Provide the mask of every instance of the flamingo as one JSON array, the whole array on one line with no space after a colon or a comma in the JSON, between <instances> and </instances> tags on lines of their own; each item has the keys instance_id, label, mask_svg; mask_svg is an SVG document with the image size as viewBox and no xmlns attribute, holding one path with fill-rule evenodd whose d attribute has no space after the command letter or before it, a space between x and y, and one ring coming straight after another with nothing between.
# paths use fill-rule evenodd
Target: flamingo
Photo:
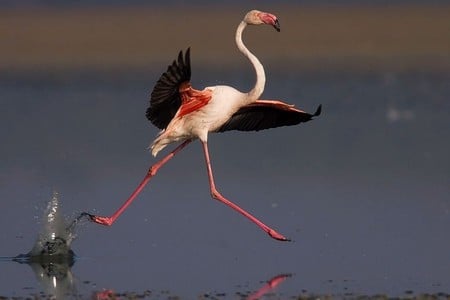
<instances>
[{"instance_id":1,"label":"flamingo","mask_svg":"<svg viewBox=\"0 0 450 300\"><path fill-rule=\"evenodd\" d=\"M146 112L146 116L157 128L162 129L150 147L152 155L155 156L168 145L177 142L181 142L177 147L149 168L147 173L142 181L126 201L109 217L99 216L87 213L81 214L89 217L92 222L108 226L112 225L133 201L158 170L189 144L193 141L198 139L202 144L209 181L211 196L243 215L273 238L280 241L289 241L289 239L264 223L241 207L224 197L217 189L214 179L208 146L208 134L233 130L248 131L254 131L283 126L294 125L311 120L322 112L320 104L315 113L311 114L296 108L292 105L276 100L259 100L264 88L266 79L264 69L257 57L249 51L242 41L242 34L247 25L256 25L265 24L273 26L276 31L280 32L280 25L276 16L270 13L254 10L250 10L238 26L236 31L235 38L238 49L252 64L256 73L256 85L248 92L241 92L230 86L220 85L207 87L202 90L193 89L190 82L191 76L190 47L184 52L180 51L177 58L159 78L151 94L150 105Z\"/></svg>"}]
</instances>

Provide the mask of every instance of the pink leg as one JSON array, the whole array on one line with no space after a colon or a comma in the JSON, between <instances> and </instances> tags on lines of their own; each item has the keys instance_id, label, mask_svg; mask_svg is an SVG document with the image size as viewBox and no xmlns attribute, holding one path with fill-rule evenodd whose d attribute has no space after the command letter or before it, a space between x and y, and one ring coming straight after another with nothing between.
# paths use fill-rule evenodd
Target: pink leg
<instances>
[{"instance_id":1,"label":"pink leg","mask_svg":"<svg viewBox=\"0 0 450 300\"><path fill-rule=\"evenodd\" d=\"M207 168L209 179L211 194L213 198L218 200L240 213L253 222L272 237L277 240L284 241L290 241L290 240L271 228L266 225L258 219L237 205L227 199L218 192L215 186L212 170L209 154L207 143L202 141L203 148L206 161Z\"/></svg>"},{"instance_id":2,"label":"pink leg","mask_svg":"<svg viewBox=\"0 0 450 300\"><path fill-rule=\"evenodd\" d=\"M155 164L150 167L146 175L142 181L135 190L125 202L119 208L114 214L109 217L105 217L87 214L93 222L104 225L109 226L113 224L116 220L126 209L133 201L136 197L150 180L164 164L165 164L172 158L187 145L193 140L186 140L166 156Z\"/></svg>"}]
</instances>

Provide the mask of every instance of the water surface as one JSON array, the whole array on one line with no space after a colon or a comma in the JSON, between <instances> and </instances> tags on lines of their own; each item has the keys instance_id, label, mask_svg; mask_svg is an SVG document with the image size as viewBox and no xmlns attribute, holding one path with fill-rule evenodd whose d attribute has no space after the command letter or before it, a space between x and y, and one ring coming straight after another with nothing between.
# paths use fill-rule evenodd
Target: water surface
<instances>
[{"instance_id":1,"label":"water surface","mask_svg":"<svg viewBox=\"0 0 450 300\"><path fill-rule=\"evenodd\" d=\"M75 282L74 294L86 297L101 291L132 292L149 297L166 298L173 294L187 299L206 294L221 297L247 295L257 291L269 280L281 274L291 274L274 291L276 297L307 295L376 295L403 296L413 294L450 292L449 233L450 227L450 143L448 138L450 125L450 73L344 73L302 72L269 66L267 87L263 98L284 100L312 113L321 102L324 113L314 121L298 126L251 133L231 132L210 136L210 150L218 188L223 194L294 240L289 243L276 242L238 214L211 198L200 143L192 144L165 166L123 216L110 228L83 223L72 247L79 258L70 270ZM45 73L3 73L0 77L0 192L2 217L0 221L1 256L13 256L30 250L39 232L42 213L54 190L58 191L66 218L71 219L84 210L101 214L111 214L132 191L155 160L145 149L158 132L144 117L151 88L160 73L155 66L154 71ZM29 267L12 262L1 262L0 296L28 296L46 290ZM253 74L248 70L221 70L204 68L195 68L194 85L229 84L243 90L251 88Z\"/></svg>"}]
</instances>

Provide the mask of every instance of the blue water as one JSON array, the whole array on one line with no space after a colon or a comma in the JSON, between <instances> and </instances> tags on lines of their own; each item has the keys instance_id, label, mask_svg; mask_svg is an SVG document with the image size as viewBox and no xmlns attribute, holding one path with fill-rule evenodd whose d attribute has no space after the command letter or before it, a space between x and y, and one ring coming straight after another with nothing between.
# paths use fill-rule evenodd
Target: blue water
<instances>
[{"instance_id":1,"label":"blue water","mask_svg":"<svg viewBox=\"0 0 450 300\"><path fill-rule=\"evenodd\" d=\"M174 295L189 299L203 294L235 296L256 291L268 280L280 274L292 274L273 291L280 298L301 295L364 295L387 294L393 296L426 293L450 293L450 238L450 96L450 73L384 73L302 72L268 66L266 91L263 98L284 100L312 113L320 103L324 111L319 118L306 124L252 133L231 132L213 135L209 139L216 184L221 192L293 240L290 244L274 241L240 215L210 198L204 158L199 143L193 143L162 169L124 215L110 229L83 222L71 246L79 258L66 275L65 290L87 298L99 291L130 292L164 298ZM155 161L146 149L158 131L144 118L150 91L161 70L157 67L149 71L46 73L0 73L0 211L0 256L13 256L30 250L39 232L42 214L55 189L68 220L85 210L104 215L111 213L125 200ZM45 291L47 283L26 265L1 261L0 296L27 296ZM250 89L253 79L252 70L220 70L205 67L193 69L194 85L230 84L242 90Z\"/></svg>"}]
</instances>

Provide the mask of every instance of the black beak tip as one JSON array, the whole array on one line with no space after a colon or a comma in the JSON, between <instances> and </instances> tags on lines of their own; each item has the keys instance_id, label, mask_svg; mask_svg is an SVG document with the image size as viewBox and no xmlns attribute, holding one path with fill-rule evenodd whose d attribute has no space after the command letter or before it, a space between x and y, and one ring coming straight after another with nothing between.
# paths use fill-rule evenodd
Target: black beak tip
<instances>
[{"instance_id":1,"label":"black beak tip","mask_svg":"<svg viewBox=\"0 0 450 300\"><path fill-rule=\"evenodd\" d=\"M280 32L280 24L278 20L275 20L275 22L273 26L277 32Z\"/></svg>"}]
</instances>

